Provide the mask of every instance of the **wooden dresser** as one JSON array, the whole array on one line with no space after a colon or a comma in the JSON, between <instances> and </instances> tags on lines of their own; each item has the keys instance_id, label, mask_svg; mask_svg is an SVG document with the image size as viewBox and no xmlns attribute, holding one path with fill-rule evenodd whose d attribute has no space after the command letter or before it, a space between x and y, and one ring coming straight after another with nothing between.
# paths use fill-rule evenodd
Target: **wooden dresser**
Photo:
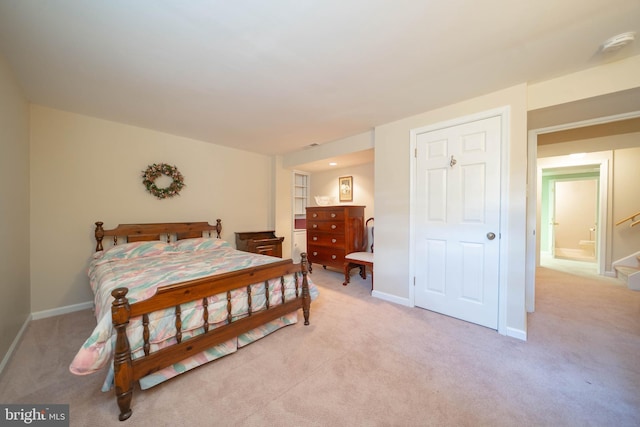
<instances>
[{"instance_id":1,"label":"wooden dresser","mask_svg":"<svg viewBox=\"0 0 640 427\"><path fill-rule=\"evenodd\" d=\"M328 266L343 270L345 254L362 250L364 235L364 206L345 206L306 207L307 251L309 264L319 264L326 268Z\"/></svg>"},{"instance_id":2,"label":"wooden dresser","mask_svg":"<svg viewBox=\"0 0 640 427\"><path fill-rule=\"evenodd\" d=\"M258 232L236 232L236 248L242 251L277 257L282 257L282 244L284 237L275 237L275 231L260 231Z\"/></svg>"}]
</instances>

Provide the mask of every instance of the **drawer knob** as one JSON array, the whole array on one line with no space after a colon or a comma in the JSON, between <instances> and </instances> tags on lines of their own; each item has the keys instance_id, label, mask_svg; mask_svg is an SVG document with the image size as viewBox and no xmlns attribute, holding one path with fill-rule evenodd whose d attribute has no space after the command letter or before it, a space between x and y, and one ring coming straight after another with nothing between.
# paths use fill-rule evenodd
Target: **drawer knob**
<instances>
[{"instance_id":1,"label":"drawer knob","mask_svg":"<svg viewBox=\"0 0 640 427\"><path fill-rule=\"evenodd\" d=\"M317 236L314 236L313 239L315 241L319 240L318 239Z\"/></svg>"},{"instance_id":2,"label":"drawer knob","mask_svg":"<svg viewBox=\"0 0 640 427\"><path fill-rule=\"evenodd\" d=\"M338 240L334 238L333 240L332 238L332 243L336 243L337 241Z\"/></svg>"},{"instance_id":3,"label":"drawer knob","mask_svg":"<svg viewBox=\"0 0 640 427\"><path fill-rule=\"evenodd\" d=\"M331 226L332 229L336 229L338 227L334 224L332 225Z\"/></svg>"},{"instance_id":4,"label":"drawer knob","mask_svg":"<svg viewBox=\"0 0 640 427\"><path fill-rule=\"evenodd\" d=\"M336 217L336 214L335 213L331 213L331 217L334 218Z\"/></svg>"},{"instance_id":5,"label":"drawer knob","mask_svg":"<svg viewBox=\"0 0 640 427\"><path fill-rule=\"evenodd\" d=\"M333 260L337 259L337 256L336 255L332 255L332 259L335 259Z\"/></svg>"},{"instance_id":6,"label":"drawer knob","mask_svg":"<svg viewBox=\"0 0 640 427\"><path fill-rule=\"evenodd\" d=\"M313 228L317 228L317 224L313 224L312 228L313 226Z\"/></svg>"},{"instance_id":7,"label":"drawer knob","mask_svg":"<svg viewBox=\"0 0 640 427\"><path fill-rule=\"evenodd\" d=\"M315 256L319 255L318 254L318 253L314 251L313 254Z\"/></svg>"},{"instance_id":8,"label":"drawer knob","mask_svg":"<svg viewBox=\"0 0 640 427\"><path fill-rule=\"evenodd\" d=\"M316 218L318 216L317 213L313 213L312 216L314 218Z\"/></svg>"}]
</instances>

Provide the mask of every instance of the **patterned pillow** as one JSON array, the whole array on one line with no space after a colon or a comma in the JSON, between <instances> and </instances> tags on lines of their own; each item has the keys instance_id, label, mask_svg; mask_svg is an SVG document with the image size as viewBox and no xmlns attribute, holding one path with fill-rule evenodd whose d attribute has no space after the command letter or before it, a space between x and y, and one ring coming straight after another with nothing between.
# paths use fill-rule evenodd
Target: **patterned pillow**
<instances>
[{"instance_id":1,"label":"patterned pillow","mask_svg":"<svg viewBox=\"0 0 640 427\"><path fill-rule=\"evenodd\" d=\"M112 247L102 252L97 252L94 256L94 258L100 258L104 261L107 260L126 259L151 256L159 255L168 252L173 252L174 250L173 246L165 242L159 241L145 241L141 242L137 242L120 244Z\"/></svg>"},{"instance_id":2,"label":"patterned pillow","mask_svg":"<svg viewBox=\"0 0 640 427\"><path fill-rule=\"evenodd\" d=\"M174 250L180 252L213 249L221 247L230 246L229 243L224 240L216 238L208 238L204 237L202 238L198 238L186 239L178 241L172 244Z\"/></svg>"}]
</instances>

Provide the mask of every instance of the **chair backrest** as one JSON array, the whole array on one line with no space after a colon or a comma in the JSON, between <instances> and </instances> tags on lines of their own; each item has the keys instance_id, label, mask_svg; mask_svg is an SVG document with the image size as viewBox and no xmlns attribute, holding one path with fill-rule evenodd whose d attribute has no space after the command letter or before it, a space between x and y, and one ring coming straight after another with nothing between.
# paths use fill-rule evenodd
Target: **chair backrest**
<instances>
[{"instance_id":1,"label":"chair backrest","mask_svg":"<svg viewBox=\"0 0 640 427\"><path fill-rule=\"evenodd\" d=\"M366 241L371 243L370 246L371 253L375 252L374 251L374 218L372 217L368 219L367 219L365 223L365 235L367 240ZM364 249L366 252L366 247L368 243L365 243L365 247Z\"/></svg>"}]
</instances>

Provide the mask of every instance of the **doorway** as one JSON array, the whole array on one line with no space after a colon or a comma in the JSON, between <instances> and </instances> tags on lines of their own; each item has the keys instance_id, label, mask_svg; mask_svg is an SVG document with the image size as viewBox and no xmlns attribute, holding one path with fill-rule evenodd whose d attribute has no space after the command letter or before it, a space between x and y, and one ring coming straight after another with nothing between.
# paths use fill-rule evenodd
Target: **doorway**
<instances>
[{"instance_id":1,"label":"doorway","mask_svg":"<svg viewBox=\"0 0 640 427\"><path fill-rule=\"evenodd\" d=\"M597 260L597 242L598 216L599 165L591 165L584 168L567 167L563 168L542 169L541 202L540 253L541 265L545 266L545 260L552 259L581 261L585 263L595 264Z\"/></svg>"},{"instance_id":2,"label":"doorway","mask_svg":"<svg viewBox=\"0 0 640 427\"><path fill-rule=\"evenodd\" d=\"M607 213L609 209L609 198L610 166L612 159L612 151L542 158L537 160L537 197L538 211L536 217L537 240L536 251L537 265L542 265L544 260L567 259L573 261L589 261L595 264L596 274L603 275L605 271L606 245L608 233L607 220Z\"/></svg>"},{"instance_id":3,"label":"doorway","mask_svg":"<svg viewBox=\"0 0 640 427\"><path fill-rule=\"evenodd\" d=\"M526 278L525 289L526 312L535 312L535 279L536 269L540 264L541 252L540 248L541 214L541 185L542 169L578 166L599 165L598 206L598 218L595 233L595 246L597 274L605 275L605 262L610 256L611 236L612 232L610 221L607 221L607 214L612 211L612 202L609 193L612 181L612 173L613 151L606 151L542 158L538 158L538 136L542 134L586 127L599 124L610 123L637 117L639 113L631 113L615 116L606 117L534 130L529 131L528 144L528 193L534 197L527 197L527 249L525 273Z\"/></svg>"}]
</instances>

